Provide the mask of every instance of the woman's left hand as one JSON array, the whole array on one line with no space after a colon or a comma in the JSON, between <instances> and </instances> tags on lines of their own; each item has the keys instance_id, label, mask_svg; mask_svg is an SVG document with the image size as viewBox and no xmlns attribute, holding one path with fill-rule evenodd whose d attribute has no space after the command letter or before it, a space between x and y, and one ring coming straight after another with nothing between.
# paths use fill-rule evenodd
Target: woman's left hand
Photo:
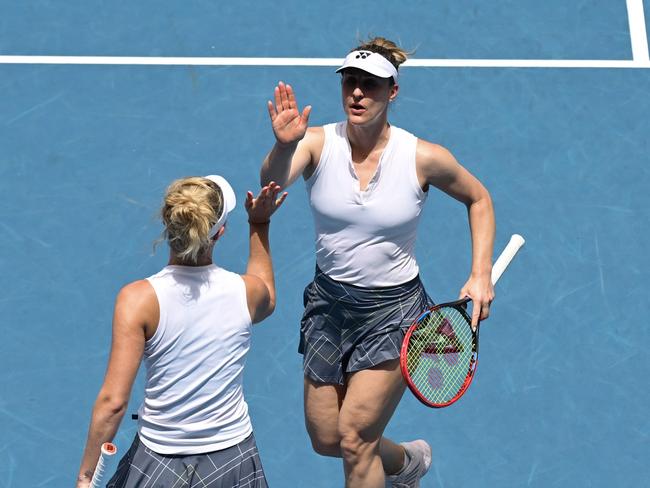
<instances>
[{"instance_id":1,"label":"woman's left hand","mask_svg":"<svg viewBox=\"0 0 650 488\"><path fill-rule=\"evenodd\" d=\"M282 188L274 182L270 182L269 184L263 187L257 197L253 196L252 192L248 191L245 203L245 207L248 214L248 219L251 224L261 224L268 223L272 214L282 205L287 196L287 192L284 192L278 199L278 195Z\"/></svg>"},{"instance_id":2,"label":"woman's left hand","mask_svg":"<svg viewBox=\"0 0 650 488\"><path fill-rule=\"evenodd\" d=\"M481 275L471 275L467 282L462 288L459 295L460 299L467 297L471 298L472 302L471 323L473 329L475 330L479 322L488 318L489 314L490 305L495 296L493 286L491 282L491 273Z\"/></svg>"}]
</instances>

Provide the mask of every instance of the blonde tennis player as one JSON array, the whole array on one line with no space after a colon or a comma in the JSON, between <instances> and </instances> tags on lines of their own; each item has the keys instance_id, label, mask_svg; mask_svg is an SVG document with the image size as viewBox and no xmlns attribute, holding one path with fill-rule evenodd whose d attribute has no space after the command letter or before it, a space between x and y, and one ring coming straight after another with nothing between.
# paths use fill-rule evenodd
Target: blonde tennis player
<instances>
[{"instance_id":1,"label":"blonde tennis player","mask_svg":"<svg viewBox=\"0 0 650 488\"><path fill-rule=\"evenodd\" d=\"M138 431L131 447L121 461L108 487L196 487L209 485L216 488L248 487L262 488L267 486L242 388L243 371L251 339L252 325L271 314L275 305L275 289L268 235L271 216L287 197L273 181L265 186L256 198L248 191L245 203L250 225L250 252L245 275L235 274L213 263L212 252L219 239L224 237L228 214L235 208L236 199L232 188L223 177L213 176L185 178L175 181L167 189L162 210L165 236L170 248L169 264L154 276L126 285L117 296L113 322L113 340L106 376L94 406L88 437L78 477L77 488L88 487L103 443L112 439L126 410L134 379L142 360L146 368L144 400L139 410Z\"/></svg>"}]
</instances>

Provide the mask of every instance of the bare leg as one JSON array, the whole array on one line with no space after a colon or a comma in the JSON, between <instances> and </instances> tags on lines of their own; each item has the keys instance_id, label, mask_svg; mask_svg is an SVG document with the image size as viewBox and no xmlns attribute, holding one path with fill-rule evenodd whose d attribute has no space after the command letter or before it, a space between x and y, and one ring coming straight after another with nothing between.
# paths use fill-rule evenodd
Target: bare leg
<instances>
[{"instance_id":1,"label":"bare leg","mask_svg":"<svg viewBox=\"0 0 650 488\"><path fill-rule=\"evenodd\" d=\"M314 451L321 455L335 457L342 457L340 446L341 439L338 428L339 414L347 386L317 383L305 376L304 385L304 402L306 427L311 440ZM383 436L380 443L380 454L385 473L392 474L397 472L403 467L404 457L404 448Z\"/></svg>"},{"instance_id":2,"label":"bare leg","mask_svg":"<svg viewBox=\"0 0 650 488\"><path fill-rule=\"evenodd\" d=\"M400 445L385 437L382 437L380 445L380 454L385 474L390 475L394 474L401 470L404 466L405 456L404 448Z\"/></svg>"},{"instance_id":3,"label":"bare leg","mask_svg":"<svg viewBox=\"0 0 650 488\"><path fill-rule=\"evenodd\" d=\"M346 387L342 385L317 383L305 376L304 383L304 406L306 426L314 451L324 456L341 457L340 446L340 437L338 431L338 417L345 393Z\"/></svg>"},{"instance_id":4,"label":"bare leg","mask_svg":"<svg viewBox=\"0 0 650 488\"><path fill-rule=\"evenodd\" d=\"M382 434L401 398L405 387L399 367L399 360L391 360L374 368L353 373L348 377L347 388L339 414L338 429L346 479L346 487L357 488L384 488L385 483L384 465L391 473L401 469L404 458L403 448L386 439L382 441Z\"/></svg>"}]
</instances>

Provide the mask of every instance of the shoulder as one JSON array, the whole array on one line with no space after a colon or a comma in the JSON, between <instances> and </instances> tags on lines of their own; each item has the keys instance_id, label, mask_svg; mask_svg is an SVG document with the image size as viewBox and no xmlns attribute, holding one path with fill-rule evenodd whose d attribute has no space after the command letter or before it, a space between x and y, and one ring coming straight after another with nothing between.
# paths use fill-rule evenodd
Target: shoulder
<instances>
[{"instance_id":1,"label":"shoulder","mask_svg":"<svg viewBox=\"0 0 650 488\"><path fill-rule=\"evenodd\" d=\"M249 275L244 274L240 274L236 272L228 270L224 268L217 268L219 273L217 279L223 284L234 289L241 289L241 287L246 285L247 281Z\"/></svg>"},{"instance_id":2,"label":"shoulder","mask_svg":"<svg viewBox=\"0 0 650 488\"><path fill-rule=\"evenodd\" d=\"M326 133L325 126L318 127L309 127L305 136L298 147L302 147L308 160L307 164L303 171L303 177L306 181L312 176L321 157L325 143Z\"/></svg>"},{"instance_id":3,"label":"shoulder","mask_svg":"<svg viewBox=\"0 0 650 488\"><path fill-rule=\"evenodd\" d=\"M131 323L136 323L140 325L157 324L159 313L159 306L157 297L154 289L148 280L143 279L127 284L118 292L115 305L115 315L126 320Z\"/></svg>"},{"instance_id":4,"label":"shoulder","mask_svg":"<svg viewBox=\"0 0 650 488\"><path fill-rule=\"evenodd\" d=\"M423 186L429 184L444 190L455 180L459 178L464 172L463 168L449 150L441 145L418 139L416 151L416 164L419 181Z\"/></svg>"},{"instance_id":5,"label":"shoulder","mask_svg":"<svg viewBox=\"0 0 650 488\"><path fill-rule=\"evenodd\" d=\"M322 148L325 138L325 126L320 126L318 127L309 127L302 142L305 145L311 149L317 149L320 145Z\"/></svg>"},{"instance_id":6,"label":"shoulder","mask_svg":"<svg viewBox=\"0 0 650 488\"><path fill-rule=\"evenodd\" d=\"M240 275L244 283L246 291L248 301L263 299L269 296L268 288L262 279L257 276L249 274Z\"/></svg>"},{"instance_id":7,"label":"shoulder","mask_svg":"<svg viewBox=\"0 0 650 488\"><path fill-rule=\"evenodd\" d=\"M425 164L434 164L437 162L444 162L455 159L449 150L441 145L418 138L417 140L416 153L418 160Z\"/></svg>"},{"instance_id":8,"label":"shoulder","mask_svg":"<svg viewBox=\"0 0 650 488\"><path fill-rule=\"evenodd\" d=\"M434 175L444 175L459 169L459 165L457 160L447 148L439 144L432 143L418 138L416 149L416 163L419 172L428 178Z\"/></svg>"},{"instance_id":9,"label":"shoulder","mask_svg":"<svg viewBox=\"0 0 650 488\"><path fill-rule=\"evenodd\" d=\"M122 287L118 293L117 298L118 300L134 302L135 301L145 301L154 297L155 299L155 292L152 286L147 279L142 279L130 283Z\"/></svg>"}]
</instances>

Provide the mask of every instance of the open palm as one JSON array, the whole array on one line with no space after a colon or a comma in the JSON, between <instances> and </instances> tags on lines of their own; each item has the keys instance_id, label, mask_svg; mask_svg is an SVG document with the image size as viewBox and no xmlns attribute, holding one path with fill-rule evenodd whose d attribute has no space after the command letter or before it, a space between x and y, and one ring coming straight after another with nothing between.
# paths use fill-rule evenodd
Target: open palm
<instances>
[{"instance_id":1,"label":"open palm","mask_svg":"<svg viewBox=\"0 0 650 488\"><path fill-rule=\"evenodd\" d=\"M287 196L286 192L278 196L281 191L281 187L274 182L271 182L262 188L256 198L251 191L247 192L247 196L245 202L245 208L248 214L249 222L257 224L260 223L267 223L270 219L271 215L282 205Z\"/></svg>"},{"instance_id":2,"label":"open palm","mask_svg":"<svg viewBox=\"0 0 650 488\"><path fill-rule=\"evenodd\" d=\"M311 110L311 106L305 107L302 112L299 111L292 86L279 82L274 91L275 103L268 101L268 110L276 140L281 144L291 144L300 141L305 135L308 125L308 120Z\"/></svg>"}]
</instances>

